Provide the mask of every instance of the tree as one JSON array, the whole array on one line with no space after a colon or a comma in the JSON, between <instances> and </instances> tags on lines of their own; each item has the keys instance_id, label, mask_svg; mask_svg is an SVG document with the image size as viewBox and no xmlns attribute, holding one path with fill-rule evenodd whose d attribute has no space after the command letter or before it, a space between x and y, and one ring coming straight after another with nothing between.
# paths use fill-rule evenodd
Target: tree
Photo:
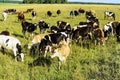
<instances>
[{"instance_id":1,"label":"tree","mask_svg":"<svg viewBox=\"0 0 120 80\"><path fill-rule=\"evenodd\" d=\"M61 0L56 0L56 3L59 3L57 4L61 3Z\"/></svg>"},{"instance_id":2,"label":"tree","mask_svg":"<svg viewBox=\"0 0 120 80\"><path fill-rule=\"evenodd\" d=\"M57 0L50 0L50 3L54 4L56 1Z\"/></svg>"}]
</instances>

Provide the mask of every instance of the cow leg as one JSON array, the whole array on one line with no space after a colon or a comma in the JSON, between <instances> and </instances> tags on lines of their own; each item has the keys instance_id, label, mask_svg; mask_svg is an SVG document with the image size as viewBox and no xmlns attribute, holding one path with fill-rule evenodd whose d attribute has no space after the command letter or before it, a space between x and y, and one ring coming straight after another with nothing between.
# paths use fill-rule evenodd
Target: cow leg
<instances>
[{"instance_id":1,"label":"cow leg","mask_svg":"<svg viewBox=\"0 0 120 80\"><path fill-rule=\"evenodd\" d=\"M97 44L97 40L95 40L95 47Z\"/></svg>"},{"instance_id":2,"label":"cow leg","mask_svg":"<svg viewBox=\"0 0 120 80\"><path fill-rule=\"evenodd\" d=\"M22 53L20 54L22 61L24 61L24 54Z\"/></svg>"},{"instance_id":3,"label":"cow leg","mask_svg":"<svg viewBox=\"0 0 120 80\"><path fill-rule=\"evenodd\" d=\"M2 51L4 55L5 53L4 48L2 46L1 48L1 52Z\"/></svg>"},{"instance_id":4,"label":"cow leg","mask_svg":"<svg viewBox=\"0 0 120 80\"><path fill-rule=\"evenodd\" d=\"M59 59L58 66L59 71L61 67L61 61Z\"/></svg>"},{"instance_id":5,"label":"cow leg","mask_svg":"<svg viewBox=\"0 0 120 80\"><path fill-rule=\"evenodd\" d=\"M17 63L17 50L15 49L13 49L15 60Z\"/></svg>"}]
</instances>

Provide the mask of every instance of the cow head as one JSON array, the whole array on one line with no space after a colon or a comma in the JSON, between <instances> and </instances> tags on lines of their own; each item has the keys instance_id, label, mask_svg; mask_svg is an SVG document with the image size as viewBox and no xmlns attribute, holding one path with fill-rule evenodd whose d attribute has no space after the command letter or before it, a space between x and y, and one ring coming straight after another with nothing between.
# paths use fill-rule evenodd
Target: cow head
<instances>
[{"instance_id":1,"label":"cow head","mask_svg":"<svg viewBox=\"0 0 120 80\"><path fill-rule=\"evenodd\" d=\"M50 57L53 58L57 56L59 56L58 49L57 47L52 47L52 49Z\"/></svg>"}]
</instances>

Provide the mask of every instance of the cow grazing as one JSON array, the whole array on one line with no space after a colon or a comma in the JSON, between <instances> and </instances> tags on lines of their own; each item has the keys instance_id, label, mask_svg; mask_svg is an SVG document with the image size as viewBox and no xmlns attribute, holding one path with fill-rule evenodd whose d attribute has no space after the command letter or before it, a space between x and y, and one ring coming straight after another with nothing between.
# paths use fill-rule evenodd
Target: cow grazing
<instances>
[{"instance_id":1,"label":"cow grazing","mask_svg":"<svg viewBox=\"0 0 120 80\"><path fill-rule=\"evenodd\" d=\"M6 30L5 30L1 32L0 35L4 35L9 36L10 34L10 32Z\"/></svg>"},{"instance_id":2,"label":"cow grazing","mask_svg":"<svg viewBox=\"0 0 120 80\"><path fill-rule=\"evenodd\" d=\"M56 10L58 11L56 12L58 16L62 13L61 12L60 10Z\"/></svg>"},{"instance_id":3,"label":"cow grazing","mask_svg":"<svg viewBox=\"0 0 120 80\"><path fill-rule=\"evenodd\" d=\"M72 30L71 25L69 23L62 21L57 21L57 25L59 29L59 32L66 32L69 37L70 37Z\"/></svg>"},{"instance_id":4,"label":"cow grazing","mask_svg":"<svg viewBox=\"0 0 120 80\"><path fill-rule=\"evenodd\" d=\"M105 39L103 30L99 28L98 28L93 31L93 35L95 43L95 45L99 44L99 46L101 42L104 47L105 41Z\"/></svg>"},{"instance_id":5,"label":"cow grazing","mask_svg":"<svg viewBox=\"0 0 120 80\"><path fill-rule=\"evenodd\" d=\"M104 13L104 19L107 19L109 16L110 18L115 20L115 13L114 12L106 11Z\"/></svg>"},{"instance_id":6,"label":"cow grazing","mask_svg":"<svg viewBox=\"0 0 120 80\"><path fill-rule=\"evenodd\" d=\"M56 26L52 26L50 27L51 33L56 33L60 32L60 29Z\"/></svg>"},{"instance_id":7,"label":"cow grazing","mask_svg":"<svg viewBox=\"0 0 120 80\"><path fill-rule=\"evenodd\" d=\"M20 41L19 40L15 38L10 36L0 35L0 46L3 50L3 54L4 52L4 48L10 50L12 50L14 54L15 60L16 62L17 60L17 56L19 55L20 56L22 61L24 61L24 54L22 53L22 49L20 43Z\"/></svg>"},{"instance_id":8,"label":"cow grazing","mask_svg":"<svg viewBox=\"0 0 120 80\"><path fill-rule=\"evenodd\" d=\"M35 9L31 8L29 9L27 9L26 12L31 12Z\"/></svg>"},{"instance_id":9,"label":"cow grazing","mask_svg":"<svg viewBox=\"0 0 120 80\"><path fill-rule=\"evenodd\" d=\"M82 26L77 26L77 28L76 29L72 31L72 38L73 40L77 40L77 42L80 38L81 37L83 41L85 37L89 37L90 40L92 35L91 34L93 30L93 27L90 25L80 25Z\"/></svg>"},{"instance_id":10,"label":"cow grazing","mask_svg":"<svg viewBox=\"0 0 120 80\"><path fill-rule=\"evenodd\" d=\"M6 21L8 15L7 12L4 12L2 13L3 21Z\"/></svg>"},{"instance_id":11,"label":"cow grazing","mask_svg":"<svg viewBox=\"0 0 120 80\"><path fill-rule=\"evenodd\" d=\"M76 16L80 15L79 14L77 10L72 10L71 12L70 10L70 15L71 17Z\"/></svg>"},{"instance_id":12,"label":"cow grazing","mask_svg":"<svg viewBox=\"0 0 120 80\"><path fill-rule=\"evenodd\" d=\"M52 16L52 12L51 11L47 11L47 16L51 17Z\"/></svg>"},{"instance_id":13,"label":"cow grazing","mask_svg":"<svg viewBox=\"0 0 120 80\"><path fill-rule=\"evenodd\" d=\"M9 9L5 10L5 12L10 13L16 13L16 9Z\"/></svg>"},{"instance_id":14,"label":"cow grazing","mask_svg":"<svg viewBox=\"0 0 120 80\"><path fill-rule=\"evenodd\" d=\"M25 36L26 31L30 33L33 33L37 28L37 24L36 23L34 24L26 21L22 21L21 26L22 24L22 32Z\"/></svg>"},{"instance_id":15,"label":"cow grazing","mask_svg":"<svg viewBox=\"0 0 120 80\"><path fill-rule=\"evenodd\" d=\"M51 26L49 24L42 20L41 19L38 23L40 31L40 33L45 33L46 29L47 29Z\"/></svg>"},{"instance_id":16,"label":"cow grazing","mask_svg":"<svg viewBox=\"0 0 120 80\"><path fill-rule=\"evenodd\" d=\"M39 46L39 50L43 52L44 54L45 52L44 56L46 56L47 51L50 51L51 53L51 49L52 45L56 44L57 45L63 40L64 40L68 43L70 41L66 41L68 40L67 34L63 32L59 32L61 33L55 33L46 35L41 41Z\"/></svg>"},{"instance_id":17,"label":"cow grazing","mask_svg":"<svg viewBox=\"0 0 120 80\"><path fill-rule=\"evenodd\" d=\"M25 19L24 13L23 12L19 12L18 15L18 21L24 21Z\"/></svg>"},{"instance_id":18,"label":"cow grazing","mask_svg":"<svg viewBox=\"0 0 120 80\"><path fill-rule=\"evenodd\" d=\"M70 53L70 49L68 45L65 41L62 41L59 47L57 48L53 47L51 53L50 57L52 58L57 57L58 57L58 62L59 60L58 64L59 63L58 69L62 68L61 67L61 62L64 62L65 64L67 57L68 57Z\"/></svg>"},{"instance_id":19,"label":"cow grazing","mask_svg":"<svg viewBox=\"0 0 120 80\"><path fill-rule=\"evenodd\" d=\"M57 21L57 25L60 30L65 30L63 29L70 30L71 30L71 28L70 24L64 21Z\"/></svg>"},{"instance_id":20,"label":"cow grazing","mask_svg":"<svg viewBox=\"0 0 120 80\"><path fill-rule=\"evenodd\" d=\"M85 15L87 20L88 17L94 17L94 16L91 11L86 11Z\"/></svg>"},{"instance_id":21,"label":"cow grazing","mask_svg":"<svg viewBox=\"0 0 120 80\"><path fill-rule=\"evenodd\" d=\"M85 12L85 10L81 8L77 11L81 14L84 14Z\"/></svg>"},{"instance_id":22,"label":"cow grazing","mask_svg":"<svg viewBox=\"0 0 120 80\"><path fill-rule=\"evenodd\" d=\"M111 33L113 37L116 33L116 29L120 22L115 21L113 22L108 22L103 28L105 38L107 41L109 34L110 36L110 32Z\"/></svg>"},{"instance_id":23,"label":"cow grazing","mask_svg":"<svg viewBox=\"0 0 120 80\"><path fill-rule=\"evenodd\" d=\"M32 19L35 19L36 17L36 12L34 11L32 11L31 15L32 13Z\"/></svg>"},{"instance_id":24,"label":"cow grazing","mask_svg":"<svg viewBox=\"0 0 120 80\"><path fill-rule=\"evenodd\" d=\"M91 13L95 16L96 16L96 11L94 10L90 10Z\"/></svg>"}]
</instances>

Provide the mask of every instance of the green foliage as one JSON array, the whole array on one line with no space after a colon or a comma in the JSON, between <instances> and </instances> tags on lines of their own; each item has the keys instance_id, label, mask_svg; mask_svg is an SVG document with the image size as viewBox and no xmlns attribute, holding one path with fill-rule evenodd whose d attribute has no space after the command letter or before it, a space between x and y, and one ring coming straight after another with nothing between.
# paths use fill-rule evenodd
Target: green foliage
<instances>
[{"instance_id":1,"label":"green foliage","mask_svg":"<svg viewBox=\"0 0 120 80\"><path fill-rule=\"evenodd\" d=\"M66 3L68 1L66 0L23 0L24 3L52 3L50 4L59 3Z\"/></svg>"}]
</instances>

